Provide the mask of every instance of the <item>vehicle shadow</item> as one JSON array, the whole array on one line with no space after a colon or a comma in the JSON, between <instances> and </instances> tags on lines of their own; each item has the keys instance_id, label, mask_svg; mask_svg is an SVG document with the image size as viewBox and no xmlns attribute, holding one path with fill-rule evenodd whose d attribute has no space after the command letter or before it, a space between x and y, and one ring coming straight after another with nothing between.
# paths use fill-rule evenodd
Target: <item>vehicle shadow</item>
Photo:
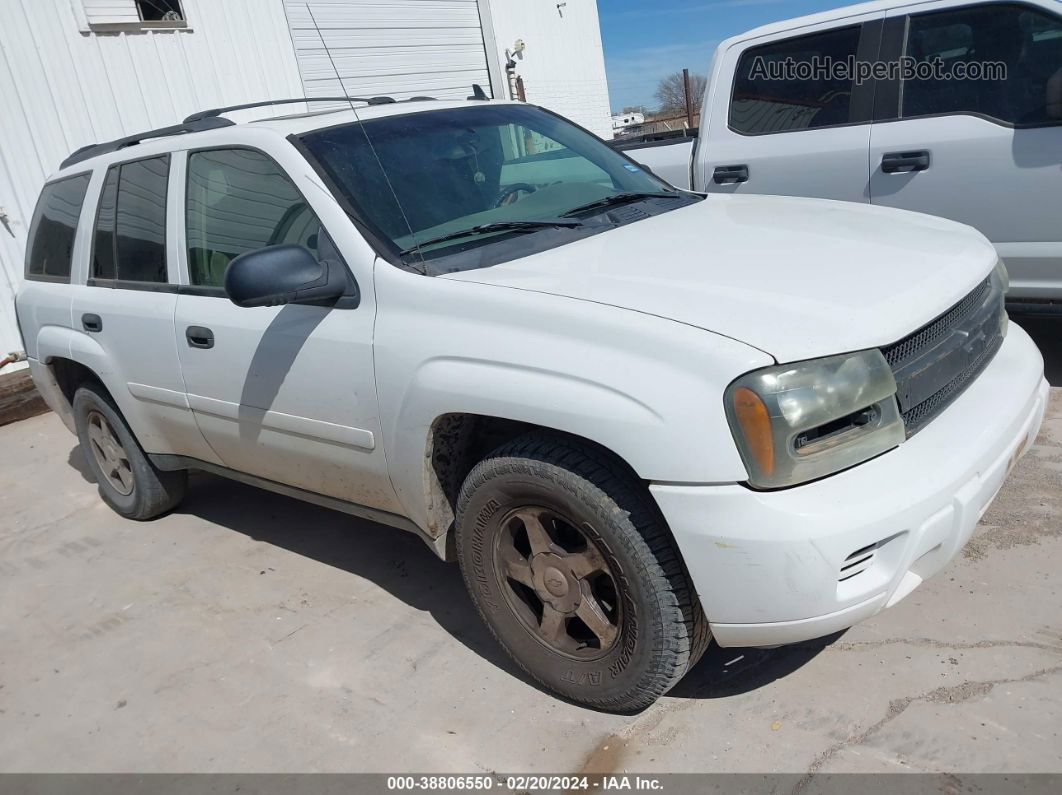
<instances>
[{"instance_id":1,"label":"vehicle shadow","mask_svg":"<svg viewBox=\"0 0 1062 795\"><path fill-rule=\"evenodd\" d=\"M813 641L770 649L746 648L721 648L713 641L696 666L668 693L669 697L687 699L717 699L743 694L766 686L791 674L808 663L845 633L839 632Z\"/></svg>"},{"instance_id":2,"label":"vehicle shadow","mask_svg":"<svg viewBox=\"0 0 1062 795\"><path fill-rule=\"evenodd\" d=\"M1048 380L1053 387L1062 387L1062 317L1023 315L1016 313L1012 315L1012 320L1026 330L1040 348L1045 361L1045 373Z\"/></svg>"},{"instance_id":3,"label":"vehicle shadow","mask_svg":"<svg viewBox=\"0 0 1062 795\"><path fill-rule=\"evenodd\" d=\"M419 612L428 613L447 632L480 657L525 682L535 685L507 656L487 631L466 593L458 566L442 562L420 539L410 533L200 471L191 474L187 496L175 512L193 516L248 537L344 571L371 582Z\"/></svg>"},{"instance_id":4,"label":"vehicle shadow","mask_svg":"<svg viewBox=\"0 0 1062 795\"><path fill-rule=\"evenodd\" d=\"M551 697L556 697L530 678L505 654L482 622L466 592L457 566L443 562L418 538L409 533L207 473L197 472L190 475L189 492L175 513L194 516L215 525L342 570L369 581L416 610L430 614L441 628L485 661ZM784 677L806 664L839 635L817 641L775 649L722 649L712 642L699 663L667 696L686 699L708 699L728 697L755 690ZM96 483L77 444L69 452L68 462L88 483Z\"/></svg>"},{"instance_id":5,"label":"vehicle shadow","mask_svg":"<svg viewBox=\"0 0 1062 795\"><path fill-rule=\"evenodd\" d=\"M371 582L414 609L429 614L440 627L475 654L510 675L554 698L512 662L486 629L465 591L458 566L441 561L420 539L408 533L214 475L198 472L191 474L188 495L175 512L196 517L210 523L344 571ZM771 650L753 649L721 649L713 642L695 669L668 695L681 698L721 698L754 690L783 677L805 664L826 646L826 642ZM76 445L69 454L69 464L91 482L91 476L84 464L82 452Z\"/></svg>"}]
</instances>

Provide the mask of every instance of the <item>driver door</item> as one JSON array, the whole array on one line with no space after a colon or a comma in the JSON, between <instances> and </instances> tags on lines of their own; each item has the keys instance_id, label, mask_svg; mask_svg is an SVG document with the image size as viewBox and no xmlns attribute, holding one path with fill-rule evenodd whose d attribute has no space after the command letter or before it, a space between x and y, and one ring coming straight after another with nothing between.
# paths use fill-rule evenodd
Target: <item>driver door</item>
<instances>
[{"instance_id":1,"label":"driver door","mask_svg":"<svg viewBox=\"0 0 1062 795\"><path fill-rule=\"evenodd\" d=\"M228 469L382 510L396 511L397 502L386 471L382 447L372 357L372 333L375 311L370 258L358 259L352 272L360 288L359 300L343 297L333 305L287 305L279 307L240 308L229 301L222 286L228 262L244 252L282 243L302 245L318 256L344 260L293 176L265 152L240 146L190 151L182 165L185 184L183 261L185 282L177 299L175 331L189 404L204 437ZM306 192L318 192L316 185L306 185Z\"/></svg>"}]
</instances>

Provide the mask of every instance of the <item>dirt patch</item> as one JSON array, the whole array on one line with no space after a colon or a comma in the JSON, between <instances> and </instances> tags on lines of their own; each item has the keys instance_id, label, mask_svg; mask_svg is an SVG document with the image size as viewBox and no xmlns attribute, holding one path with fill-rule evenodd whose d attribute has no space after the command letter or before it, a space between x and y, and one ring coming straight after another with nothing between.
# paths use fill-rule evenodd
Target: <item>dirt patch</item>
<instances>
[{"instance_id":1,"label":"dirt patch","mask_svg":"<svg viewBox=\"0 0 1062 795\"><path fill-rule=\"evenodd\" d=\"M1054 389L1043 428L1034 446L1011 474L1008 484L1000 493L982 520L981 524L962 552L967 560L981 561L993 550L1004 550L1038 544L1044 539L1062 537L1062 392Z\"/></svg>"}]
</instances>

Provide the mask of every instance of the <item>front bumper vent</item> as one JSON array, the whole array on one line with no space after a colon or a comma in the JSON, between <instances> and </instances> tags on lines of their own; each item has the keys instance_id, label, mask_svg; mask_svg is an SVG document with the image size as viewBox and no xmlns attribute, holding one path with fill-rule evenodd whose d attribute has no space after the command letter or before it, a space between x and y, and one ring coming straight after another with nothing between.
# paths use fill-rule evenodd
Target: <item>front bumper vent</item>
<instances>
[{"instance_id":1,"label":"front bumper vent","mask_svg":"<svg viewBox=\"0 0 1062 795\"><path fill-rule=\"evenodd\" d=\"M855 551L848 556L843 563L839 573L838 582L844 582L862 573L871 567L874 561L875 555L882 542L878 542Z\"/></svg>"}]
</instances>

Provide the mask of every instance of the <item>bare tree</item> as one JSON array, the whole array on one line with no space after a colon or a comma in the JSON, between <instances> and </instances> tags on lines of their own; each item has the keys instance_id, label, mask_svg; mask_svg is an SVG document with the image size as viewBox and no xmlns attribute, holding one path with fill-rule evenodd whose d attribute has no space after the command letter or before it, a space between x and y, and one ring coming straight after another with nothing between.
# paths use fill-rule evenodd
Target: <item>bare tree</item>
<instances>
[{"instance_id":1,"label":"bare tree","mask_svg":"<svg viewBox=\"0 0 1062 795\"><path fill-rule=\"evenodd\" d=\"M659 113L685 113L685 98L683 76L682 71L677 71L660 80L655 95L660 104ZM706 87L706 79L703 75L690 73L690 92L691 102L695 113L698 111L702 97Z\"/></svg>"}]
</instances>

